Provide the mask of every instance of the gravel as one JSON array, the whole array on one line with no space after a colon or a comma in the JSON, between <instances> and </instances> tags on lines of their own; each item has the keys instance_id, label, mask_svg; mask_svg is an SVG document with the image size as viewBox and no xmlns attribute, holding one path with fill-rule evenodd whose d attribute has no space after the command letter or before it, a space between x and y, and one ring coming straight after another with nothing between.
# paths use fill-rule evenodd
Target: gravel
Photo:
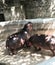
<instances>
[{"instance_id":1,"label":"gravel","mask_svg":"<svg viewBox=\"0 0 55 65\"><path fill-rule=\"evenodd\" d=\"M42 50L38 52L35 51L33 47L27 49L27 48L22 49L18 50L18 53L17 54L12 56L8 55L8 52L5 46L5 41L0 41L0 63L5 63L7 65L37 65L37 64L49 59L52 57L52 53L51 52L46 50Z\"/></svg>"}]
</instances>

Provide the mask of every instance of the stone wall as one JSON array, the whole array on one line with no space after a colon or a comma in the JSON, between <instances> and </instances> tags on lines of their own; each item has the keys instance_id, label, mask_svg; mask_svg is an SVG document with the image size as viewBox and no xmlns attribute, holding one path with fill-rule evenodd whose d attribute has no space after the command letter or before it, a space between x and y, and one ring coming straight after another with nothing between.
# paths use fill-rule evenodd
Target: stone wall
<instances>
[{"instance_id":1,"label":"stone wall","mask_svg":"<svg viewBox=\"0 0 55 65\"><path fill-rule=\"evenodd\" d=\"M51 13L49 7L50 9L51 4L51 0L35 0L33 1L31 0L28 4L26 8L27 14L27 18L42 18L51 17Z\"/></svg>"},{"instance_id":2,"label":"stone wall","mask_svg":"<svg viewBox=\"0 0 55 65\"><path fill-rule=\"evenodd\" d=\"M32 32L35 32L33 33L44 34L55 34L55 18L50 18L46 19L48 18L44 19L38 18L40 19L32 19L22 20L10 21L0 22L0 41L3 40L4 40L8 37L7 36L12 34L18 31L23 28L23 26L26 24L24 23L31 22L33 23L33 28L36 30Z\"/></svg>"},{"instance_id":3,"label":"stone wall","mask_svg":"<svg viewBox=\"0 0 55 65\"><path fill-rule=\"evenodd\" d=\"M54 18L55 16L55 0L5 0L1 0L0 3L1 3L0 6L0 15L1 13L4 14L5 19L6 21L11 20L19 20L30 19L43 18ZM4 2L2 3L1 1L2 1Z\"/></svg>"},{"instance_id":4,"label":"stone wall","mask_svg":"<svg viewBox=\"0 0 55 65\"><path fill-rule=\"evenodd\" d=\"M29 0L29 2L27 2L26 9L26 18L32 19L35 18L52 18L50 17L54 18L55 16L55 0Z\"/></svg>"},{"instance_id":5,"label":"stone wall","mask_svg":"<svg viewBox=\"0 0 55 65\"><path fill-rule=\"evenodd\" d=\"M1 0L0 3L0 20L1 18L1 14L3 14L5 19L5 21L17 20L21 20L25 19L25 12L23 8L23 7L19 1L20 0ZM0 21L2 21L1 19ZM3 1L3 2L2 3L2 1ZM3 18L3 17L2 16L2 18ZM4 21L4 20L3 19L3 21Z\"/></svg>"},{"instance_id":6,"label":"stone wall","mask_svg":"<svg viewBox=\"0 0 55 65\"><path fill-rule=\"evenodd\" d=\"M21 5L17 6L18 7L14 6L4 9L4 14L6 22L7 21L10 20L8 21L15 20L21 20L25 19L25 13Z\"/></svg>"}]
</instances>

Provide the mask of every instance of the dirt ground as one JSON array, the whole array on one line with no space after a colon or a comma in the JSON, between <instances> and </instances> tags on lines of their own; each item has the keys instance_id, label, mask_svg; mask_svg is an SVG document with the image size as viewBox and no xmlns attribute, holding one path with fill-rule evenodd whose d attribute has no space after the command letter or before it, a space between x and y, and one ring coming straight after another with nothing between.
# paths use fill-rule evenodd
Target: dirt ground
<instances>
[{"instance_id":1,"label":"dirt ground","mask_svg":"<svg viewBox=\"0 0 55 65\"><path fill-rule=\"evenodd\" d=\"M37 65L39 63L49 59L53 56L52 55L51 51L43 50L42 50L38 52L35 51L33 47L26 49L27 48L21 49L19 50L17 54L18 55L14 55L12 56L8 55L8 51L6 49L5 45L5 41L0 41L0 63L6 63L8 65Z\"/></svg>"}]
</instances>

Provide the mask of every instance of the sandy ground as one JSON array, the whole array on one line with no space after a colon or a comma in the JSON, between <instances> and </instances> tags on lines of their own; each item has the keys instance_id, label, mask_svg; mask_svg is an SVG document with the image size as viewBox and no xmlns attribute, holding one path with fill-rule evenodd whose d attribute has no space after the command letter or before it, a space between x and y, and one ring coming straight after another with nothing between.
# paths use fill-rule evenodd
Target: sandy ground
<instances>
[{"instance_id":1,"label":"sandy ground","mask_svg":"<svg viewBox=\"0 0 55 65\"><path fill-rule=\"evenodd\" d=\"M33 47L26 49L27 48L21 49L19 50L17 54L18 55L14 55L12 56L8 55L8 51L6 49L5 45L5 41L0 41L0 63L7 63L7 65L37 65L39 63L49 59L52 57L52 53L50 51L44 50L39 51L41 52L36 52Z\"/></svg>"}]
</instances>

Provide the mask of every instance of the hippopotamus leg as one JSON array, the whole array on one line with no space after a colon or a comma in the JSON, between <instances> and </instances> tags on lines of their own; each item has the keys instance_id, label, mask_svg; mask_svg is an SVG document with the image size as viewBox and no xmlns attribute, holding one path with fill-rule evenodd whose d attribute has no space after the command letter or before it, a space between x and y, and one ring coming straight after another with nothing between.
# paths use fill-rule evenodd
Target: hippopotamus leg
<instances>
[{"instance_id":1,"label":"hippopotamus leg","mask_svg":"<svg viewBox=\"0 0 55 65\"><path fill-rule=\"evenodd\" d=\"M36 47L34 44L33 46L36 52L37 51L41 51L41 48L40 47Z\"/></svg>"},{"instance_id":2,"label":"hippopotamus leg","mask_svg":"<svg viewBox=\"0 0 55 65\"><path fill-rule=\"evenodd\" d=\"M17 53L17 52L16 48L12 47L14 48L8 48L9 54L10 55L16 55Z\"/></svg>"},{"instance_id":3,"label":"hippopotamus leg","mask_svg":"<svg viewBox=\"0 0 55 65\"><path fill-rule=\"evenodd\" d=\"M9 55L13 55L17 53L16 49L16 45L12 45L12 46L9 44L13 44L11 43L7 43L8 45L6 45L6 47L8 51Z\"/></svg>"},{"instance_id":4,"label":"hippopotamus leg","mask_svg":"<svg viewBox=\"0 0 55 65\"><path fill-rule=\"evenodd\" d=\"M54 57L55 55L55 49L53 45L49 45L51 46L49 47L51 51L53 54Z\"/></svg>"},{"instance_id":5,"label":"hippopotamus leg","mask_svg":"<svg viewBox=\"0 0 55 65\"><path fill-rule=\"evenodd\" d=\"M53 54L54 57L55 55L55 50L51 49L50 49Z\"/></svg>"},{"instance_id":6,"label":"hippopotamus leg","mask_svg":"<svg viewBox=\"0 0 55 65\"><path fill-rule=\"evenodd\" d=\"M12 51L12 55L16 55L17 53L18 52L14 49L10 50Z\"/></svg>"},{"instance_id":7,"label":"hippopotamus leg","mask_svg":"<svg viewBox=\"0 0 55 65\"><path fill-rule=\"evenodd\" d=\"M8 52L9 55L13 55L11 49L9 48L7 48Z\"/></svg>"},{"instance_id":8,"label":"hippopotamus leg","mask_svg":"<svg viewBox=\"0 0 55 65\"><path fill-rule=\"evenodd\" d=\"M42 51L41 50L40 46L39 48L34 48L38 51Z\"/></svg>"}]
</instances>

